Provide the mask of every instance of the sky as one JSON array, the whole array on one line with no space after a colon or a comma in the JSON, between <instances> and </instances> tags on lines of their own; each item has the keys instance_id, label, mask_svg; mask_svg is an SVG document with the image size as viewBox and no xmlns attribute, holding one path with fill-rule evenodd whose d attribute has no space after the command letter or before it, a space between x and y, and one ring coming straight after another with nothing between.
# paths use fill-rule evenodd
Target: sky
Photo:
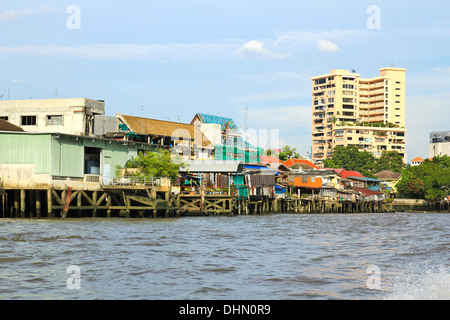
<instances>
[{"instance_id":1,"label":"sky","mask_svg":"<svg viewBox=\"0 0 450 320\"><path fill-rule=\"evenodd\" d=\"M12 1L0 0L0 99L84 98L106 100L106 115L122 114L189 123L198 112L233 118L245 133L254 133L251 142L265 147L293 146L303 157L311 150L312 110L311 77L327 73L333 69L355 70L364 78L377 77L380 68L392 66L406 69L406 146L408 162L416 157L428 157L429 132L450 130L450 0L411 1L343 0L339 1L263 0L172 0L168 1L138 0L120 1L88 0L18 0Z\"/></svg>"}]
</instances>

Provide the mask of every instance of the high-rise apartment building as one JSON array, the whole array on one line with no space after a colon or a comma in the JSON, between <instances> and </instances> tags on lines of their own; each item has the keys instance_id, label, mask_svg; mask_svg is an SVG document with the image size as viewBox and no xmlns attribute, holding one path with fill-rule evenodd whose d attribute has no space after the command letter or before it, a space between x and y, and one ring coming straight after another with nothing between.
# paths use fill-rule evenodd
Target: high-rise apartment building
<instances>
[{"instance_id":1,"label":"high-rise apartment building","mask_svg":"<svg viewBox=\"0 0 450 320\"><path fill-rule=\"evenodd\" d=\"M372 153L375 157L379 157L383 151L395 150L403 156L406 163L405 136L405 73L406 69L389 67L380 69L380 76L373 78L360 78L359 74L345 70L335 69L328 74L312 77L312 84L313 107L312 116L312 158L319 163L331 156L334 146L342 146L355 145L358 149Z\"/></svg>"}]
</instances>

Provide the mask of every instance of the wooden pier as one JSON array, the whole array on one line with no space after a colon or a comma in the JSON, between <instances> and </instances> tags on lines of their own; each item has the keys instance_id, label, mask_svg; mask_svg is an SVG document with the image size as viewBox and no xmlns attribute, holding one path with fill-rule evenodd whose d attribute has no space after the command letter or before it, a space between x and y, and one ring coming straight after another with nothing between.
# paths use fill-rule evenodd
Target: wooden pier
<instances>
[{"instance_id":1,"label":"wooden pier","mask_svg":"<svg viewBox=\"0 0 450 320\"><path fill-rule=\"evenodd\" d=\"M281 198L273 198L266 196L251 196L243 198L230 194L175 194L170 191L170 187L158 186L149 187L129 186L105 186L98 190L41 188L29 189L8 189L0 188L1 201L0 218L65 218L88 217L125 217L129 218L148 217L167 217L222 215L230 216L239 215L253 215L283 213L356 213L397 212L405 211L428 212L450 212L449 201L435 202L431 201L387 202L375 201L369 202L311 198L313 199Z\"/></svg>"}]
</instances>

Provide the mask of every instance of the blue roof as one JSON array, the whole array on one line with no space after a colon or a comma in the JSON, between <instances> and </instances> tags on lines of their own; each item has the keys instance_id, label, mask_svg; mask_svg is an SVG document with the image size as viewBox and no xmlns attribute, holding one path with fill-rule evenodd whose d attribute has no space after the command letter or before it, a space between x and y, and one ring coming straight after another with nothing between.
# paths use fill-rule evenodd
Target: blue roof
<instances>
[{"instance_id":1,"label":"blue roof","mask_svg":"<svg viewBox=\"0 0 450 320\"><path fill-rule=\"evenodd\" d=\"M221 125L221 130L226 130L227 128L240 136L228 138L225 144L251 150L257 150L260 148L255 147L248 142L244 140L238 126L236 124L232 118L225 117L213 115L202 113L197 113L198 118L204 123L213 123Z\"/></svg>"},{"instance_id":2,"label":"blue roof","mask_svg":"<svg viewBox=\"0 0 450 320\"><path fill-rule=\"evenodd\" d=\"M272 168L270 168L265 166L249 165L245 165L245 168L248 169L268 169L268 170Z\"/></svg>"},{"instance_id":3,"label":"blue roof","mask_svg":"<svg viewBox=\"0 0 450 320\"><path fill-rule=\"evenodd\" d=\"M197 114L201 120L205 123L212 123L221 124L221 129L225 131L227 124L230 129L233 129L236 133L240 133L238 128L232 118L230 118L219 116L201 113L197 113Z\"/></svg>"},{"instance_id":4,"label":"blue roof","mask_svg":"<svg viewBox=\"0 0 450 320\"><path fill-rule=\"evenodd\" d=\"M346 178L350 178L353 179L366 181L379 182L384 182L384 181L376 179L364 177L349 176Z\"/></svg>"}]
</instances>

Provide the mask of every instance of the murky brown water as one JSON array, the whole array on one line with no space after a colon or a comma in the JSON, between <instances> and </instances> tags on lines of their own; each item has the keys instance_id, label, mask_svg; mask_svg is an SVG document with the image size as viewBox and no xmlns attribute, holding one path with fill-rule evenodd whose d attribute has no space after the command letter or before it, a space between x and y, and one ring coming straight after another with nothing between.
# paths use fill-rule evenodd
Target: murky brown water
<instances>
[{"instance_id":1,"label":"murky brown water","mask_svg":"<svg viewBox=\"0 0 450 320\"><path fill-rule=\"evenodd\" d=\"M313 215L278 215L223 217L198 217L174 219L58 219L24 220L0 219L0 299L239 299L450 299L449 249L450 245L450 214L400 214ZM71 265L79 266L80 283L73 279L73 274L66 272ZM371 276L377 276L379 287L368 289L367 279ZM370 266L378 267L379 273L367 273ZM71 283L76 289L68 289L68 277Z\"/></svg>"}]
</instances>

